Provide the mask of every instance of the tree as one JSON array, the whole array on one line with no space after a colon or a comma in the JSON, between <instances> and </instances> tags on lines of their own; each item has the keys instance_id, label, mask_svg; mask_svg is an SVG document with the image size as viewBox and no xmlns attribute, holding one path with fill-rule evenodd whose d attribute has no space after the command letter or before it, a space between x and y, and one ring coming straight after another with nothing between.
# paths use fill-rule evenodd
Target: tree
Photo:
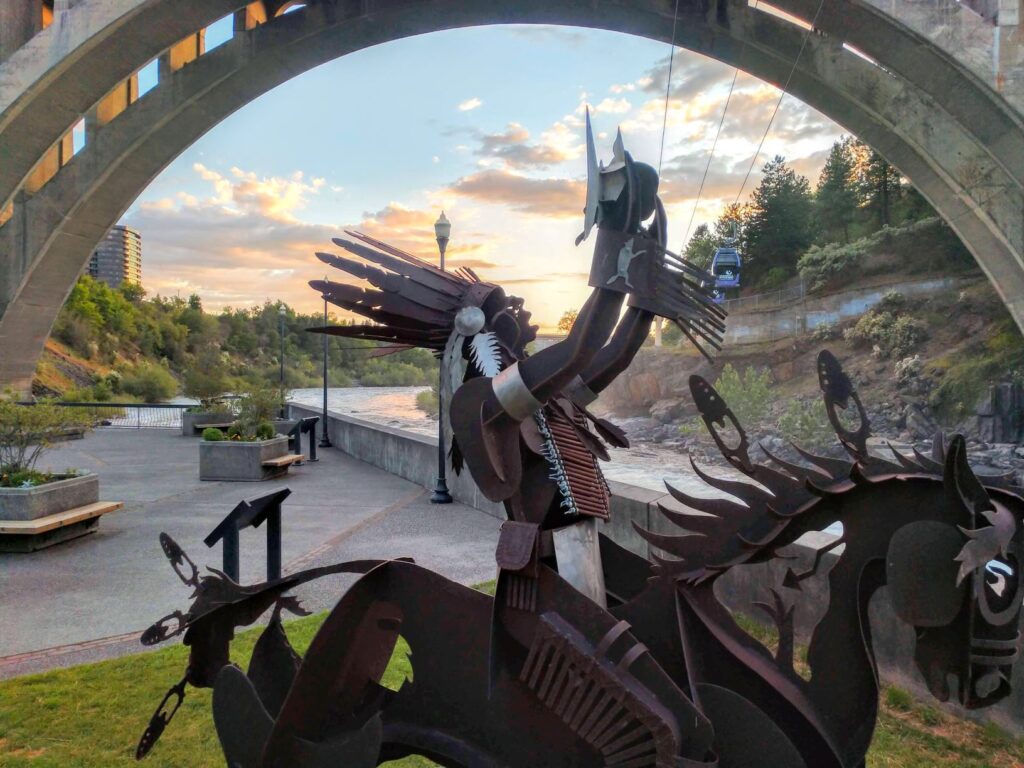
<instances>
[{"instance_id":1,"label":"tree","mask_svg":"<svg viewBox=\"0 0 1024 768\"><path fill-rule=\"evenodd\" d=\"M853 179L854 163L851 147L854 140L848 136L833 144L819 179L815 197L815 212L818 224L823 234L831 238L840 232L844 243L849 243L849 226L856 215L858 202L857 191Z\"/></svg>"},{"instance_id":2,"label":"tree","mask_svg":"<svg viewBox=\"0 0 1024 768\"><path fill-rule=\"evenodd\" d=\"M684 258L696 266L706 270L710 268L715 249L720 245L720 239L712 234L707 224L702 223L697 227L683 251Z\"/></svg>"},{"instance_id":3,"label":"tree","mask_svg":"<svg viewBox=\"0 0 1024 768\"><path fill-rule=\"evenodd\" d=\"M746 241L746 229L753 213L753 209L750 203L733 203L728 205L717 221L715 227L715 233L716 247L722 244L726 239L733 238L737 240L737 244L741 251L745 249Z\"/></svg>"},{"instance_id":4,"label":"tree","mask_svg":"<svg viewBox=\"0 0 1024 768\"><path fill-rule=\"evenodd\" d=\"M898 170L870 147L862 142L857 141L850 144L854 162L853 176L861 209L872 211L880 228L890 225L893 205L901 198L903 190L902 180Z\"/></svg>"},{"instance_id":5,"label":"tree","mask_svg":"<svg viewBox=\"0 0 1024 768\"><path fill-rule=\"evenodd\" d=\"M771 272L773 279L793 273L797 261L813 240L813 202L808 181L786 165L783 157L777 156L764 166L762 180L752 195L751 212L743 230L747 258L744 266L745 272L755 284Z\"/></svg>"},{"instance_id":6,"label":"tree","mask_svg":"<svg viewBox=\"0 0 1024 768\"><path fill-rule=\"evenodd\" d=\"M568 334L575 322L578 314L578 310L572 309L564 312L558 322L557 325L558 330L564 333Z\"/></svg>"}]
</instances>

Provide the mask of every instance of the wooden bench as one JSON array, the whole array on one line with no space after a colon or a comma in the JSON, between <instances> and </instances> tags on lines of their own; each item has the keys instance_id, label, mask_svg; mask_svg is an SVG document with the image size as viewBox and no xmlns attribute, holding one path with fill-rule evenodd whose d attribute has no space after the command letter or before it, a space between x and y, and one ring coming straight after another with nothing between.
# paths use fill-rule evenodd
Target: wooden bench
<instances>
[{"instance_id":1,"label":"wooden bench","mask_svg":"<svg viewBox=\"0 0 1024 768\"><path fill-rule=\"evenodd\" d=\"M266 460L262 462L262 466L273 468L286 468L291 465L305 460L305 456L301 454L285 454L285 455L271 459Z\"/></svg>"},{"instance_id":2,"label":"wooden bench","mask_svg":"<svg viewBox=\"0 0 1024 768\"><path fill-rule=\"evenodd\" d=\"M227 422L225 423L212 423L198 424L194 425L194 431L201 432L208 428L215 428L225 430L229 428L234 422Z\"/></svg>"},{"instance_id":3,"label":"wooden bench","mask_svg":"<svg viewBox=\"0 0 1024 768\"><path fill-rule=\"evenodd\" d=\"M98 527L99 519L102 515L119 510L123 507L123 502L106 502L102 501L32 520L0 520L0 552L31 552L90 533Z\"/></svg>"}]
</instances>

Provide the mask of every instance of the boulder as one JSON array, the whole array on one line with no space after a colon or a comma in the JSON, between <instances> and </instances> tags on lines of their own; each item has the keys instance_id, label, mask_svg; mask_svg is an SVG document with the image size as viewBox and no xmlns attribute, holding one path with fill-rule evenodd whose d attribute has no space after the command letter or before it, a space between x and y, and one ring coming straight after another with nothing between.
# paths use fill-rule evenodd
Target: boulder
<instances>
[{"instance_id":1,"label":"boulder","mask_svg":"<svg viewBox=\"0 0 1024 768\"><path fill-rule=\"evenodd\" d=\"M663 399L657 401L652 404L649 410L651 418L663 424L669 424L687 415L687 403L678 399Z\"/></svg>"},{"instance_id":2,"label":"boulder","mask_svg":"<svg viewBox=\"0 0 1024 768\"><path fill-rule=\"evenodd\" d=\"M923 440L930 438L940 429L939 425L926 409L916 404L908 404L905 409L903 414L907 431L912 439Z\"/></svg>"}]
</instances>

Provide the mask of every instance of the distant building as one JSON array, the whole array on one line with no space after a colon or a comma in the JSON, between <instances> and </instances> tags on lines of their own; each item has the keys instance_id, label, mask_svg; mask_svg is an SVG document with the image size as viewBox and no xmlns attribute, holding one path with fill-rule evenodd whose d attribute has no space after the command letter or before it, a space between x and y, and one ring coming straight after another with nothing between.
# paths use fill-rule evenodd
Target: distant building
<instances>
[{"instance_id":1,"label":"distant building","mask_svg":"<svg viewBox=\"0 0 1024 768\"><path fill-rule=\"evenodd\" d=\"M115 225L97 247L90 259L88 267L88 274L95 279L103 281L113 288L120 286L122 281L141 286L142 251L141 236L137 231L122 225Z\"/></svg>"}]
</instances>

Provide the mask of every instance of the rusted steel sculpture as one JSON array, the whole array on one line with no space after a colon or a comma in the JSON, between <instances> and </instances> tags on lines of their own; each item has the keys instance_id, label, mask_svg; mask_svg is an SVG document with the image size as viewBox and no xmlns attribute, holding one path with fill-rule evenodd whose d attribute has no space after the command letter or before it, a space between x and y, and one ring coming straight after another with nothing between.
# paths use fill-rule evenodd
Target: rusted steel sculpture
<instances>
[{"instance_id":1,"label":"rusted steel sculpture","mask_svg":"<svg viewBox=\"0 0 1024 768\"><path fill-rule=\"evenodd\" d=\"M670 487L673 497L698 514L662 508L674 533L639 531L661 553L648 562L600 535L596 521L609 517L609 492L597 463L610 445L626 446L624 433L586 407L630 362L657 314L675 321L695 344L717 346L724 316L700 286L710 279L665 249L666 226L654 169L633 161L618 138L611 165L597 166L588 121L589 184L583 238L599 227L590 282L594 290L567 339L530 357L524 348L536 333L522 302L465 269L448 274L409 254L355 232L336 243L361 261L326 253L318 257L373 287L322 281L312 283L330 302L368 318L368 324L318 329L324 332L434 350L444 361L453 428L452 461L508 512L496 553L500 573L494 599L406 561L346 563L244 588L219 575L181 574L185 554L166 537L163 548L185 582L198 590L191 610L162 619L142 639L153 643L184 631L192 650L185 678L167 694L179 701L186 683L213 687L214 718L227 763L244 768L370 765L418 753L447 766L596 766L844 768L862 767L877 715L877 679L865 611L871 594L887 583L897 616L917 629L917 664L936 697L947 699L949 675L957 676L957 699L974 708L1005 698L1017 653L1023 501L999 479L985 486L970 472L962 438L936 443L935 455L882 459L868 453L869 424L852 385L831 353L819 356L819 373L829 417L850 460L829 459L801 451L805 464L790 463L765 451L773 466L752 463L746 434L722 398L700 377L690 380L695 402L727 461L756 484L699 475L711 486L740 500L694 498ZM774 655L740 628L713 595L715 582L735 568L785 557L780 549L837 521L844 535L820 551L809 570L789 570L762 605L779 627L780 643ZM338 570L364 573L330 613L303 660L291 649L279 619L288 588ZM802 582L821 571L830 551L830 604L809 645L809 679L794 668L793 610ZM259 641L248 674L229 663L228 644L235 630L275 605L274 617ZM415 677L393 692L379 682L400 635L410 647ZM145 754L170 720L165 699L138 749ZM845 427L840 414L852 403L860 420L855 431ZM729 423L737 437L731 446L719 431Z\"/></svg>"}]
</instances>

